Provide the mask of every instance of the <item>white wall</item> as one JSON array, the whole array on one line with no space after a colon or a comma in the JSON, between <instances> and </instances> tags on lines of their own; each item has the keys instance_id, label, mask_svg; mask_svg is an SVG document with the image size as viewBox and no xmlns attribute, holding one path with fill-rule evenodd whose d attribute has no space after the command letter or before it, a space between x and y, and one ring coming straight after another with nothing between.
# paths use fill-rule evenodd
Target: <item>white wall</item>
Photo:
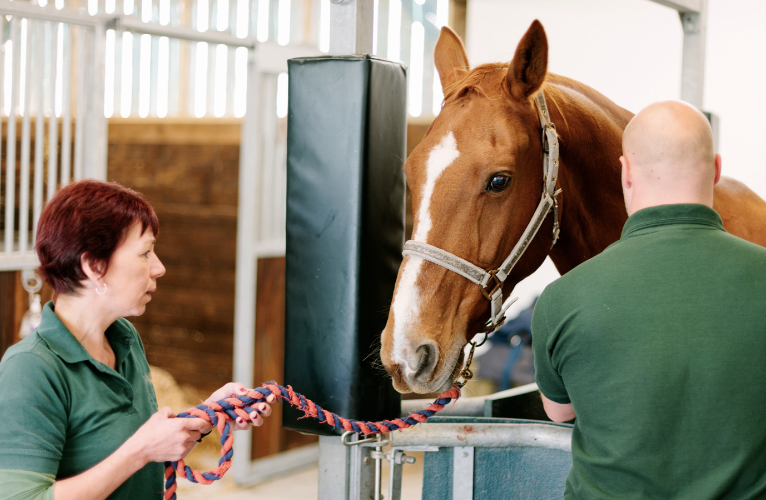
<instances>
[{"instance_id":1,"label":"white wall","mask_svg":"<svg viewBox=\"0 0 766 500\"><path fill-rule=\"evenodd\" d=\"M549 71L576 79L597 89L618 104L634 112L655 101L680 98L680 73L683 37L679 17L675 11L646 0L468 0L466 45L471 65L512 59L518 41L534 19L539 19L545 27L549 43ZM724 174L742 181L766 199L766 156L761 150L766 133L760 123L762 114L766 112L766 93L762 90L766 81L766 0L709 0L704 109L720 116L719 151L722 155ZM548 259L541 270L516 288L520 298L510 315L529 305L532 296L558 275Z\"/></svg>"}]
</instances>

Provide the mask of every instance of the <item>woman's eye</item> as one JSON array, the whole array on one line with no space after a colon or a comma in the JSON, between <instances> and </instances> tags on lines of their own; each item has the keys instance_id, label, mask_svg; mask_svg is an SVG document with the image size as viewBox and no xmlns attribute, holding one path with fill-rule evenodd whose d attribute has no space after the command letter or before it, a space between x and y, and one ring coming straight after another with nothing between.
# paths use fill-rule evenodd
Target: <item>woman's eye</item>
<instances>
[{"instance_id":1,"label":"woman's eye","mask_svg":"<svg viewBox=\"0 0 766 500\"><path fill-rule=\"evenodd\" d=\"M506 175L494 175L490 180L487 186L487 191L496 192L502 191L507 188L510 183L510 177Z\"/></svg>"}]
</instances>

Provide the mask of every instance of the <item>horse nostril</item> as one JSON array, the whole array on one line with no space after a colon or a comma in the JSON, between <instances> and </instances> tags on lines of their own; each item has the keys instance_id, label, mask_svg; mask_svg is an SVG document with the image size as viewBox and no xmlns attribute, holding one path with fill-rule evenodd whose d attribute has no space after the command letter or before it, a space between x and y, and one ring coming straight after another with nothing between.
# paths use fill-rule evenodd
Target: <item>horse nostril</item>
<instances>
[{"instance_id":1,"label":"horse nostril","mask_svg":"<svg viewBox=\"0 0 766 500\"><path fill-rule=\"evenodd\" d=\"M426 378L431 375L438 361L438 351L436 346L430 343L426 343L418 347L416 351L419 357L419 361L417 369L414 375L414 379Z\"/></svg>"}]
</instances>

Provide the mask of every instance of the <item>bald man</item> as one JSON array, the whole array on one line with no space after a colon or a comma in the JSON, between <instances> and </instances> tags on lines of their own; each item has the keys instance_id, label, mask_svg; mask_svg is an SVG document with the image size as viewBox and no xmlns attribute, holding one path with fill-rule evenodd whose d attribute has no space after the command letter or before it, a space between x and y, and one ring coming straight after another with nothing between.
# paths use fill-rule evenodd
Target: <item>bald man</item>
<instances>
[{"instance_id":1,"label":"bald man","mask_svg":"<svg viewBox=\"0 0 766 500\"><path fill-rule=\"evenodd\" d=\"M548 417L557 422L575 420L572 442L573 466L567 479L565 498L631 498L720 499L766 498L766 346L766 249L725 233L720 216L713 210L713 189L721 174L721 157L714 152L711 129L703 114L683 102L658 102L641 111L627 126L623 135L622 184L628 217L620 240L547 287L535 306L532 329L536 376Z\"/></svg>"}]
</instances>

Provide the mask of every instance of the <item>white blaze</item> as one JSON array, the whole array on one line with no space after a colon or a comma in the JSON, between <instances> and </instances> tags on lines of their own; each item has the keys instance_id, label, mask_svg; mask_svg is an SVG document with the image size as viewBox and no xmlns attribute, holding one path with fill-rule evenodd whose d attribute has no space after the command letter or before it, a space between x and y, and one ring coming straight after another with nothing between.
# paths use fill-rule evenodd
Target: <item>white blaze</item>
<instances>
[{"instance_id":1,"label":"white blaze","mask_svg":"<svg viewBox=\"0 0 766 500\"><path fill-rule=\"evenodd\" d=\"M394 338L393 355L394 361L404 365L404 369L407 374L411 374L414 370L408 366L405 355L409 344L406 340L407 333L412 329L414 321L418 318L420 310L420 302L416 281L423 262L421 258L410 255L401 277L393 303L394 319ZM431 150L426 163L426 181L419 210L415 216L415 231L412 240L427 243L428 234L432 226L430 214L430 204L436 182L442 174L459 156L455 138L451 131Z\"/></svg>"}]
</instances>

